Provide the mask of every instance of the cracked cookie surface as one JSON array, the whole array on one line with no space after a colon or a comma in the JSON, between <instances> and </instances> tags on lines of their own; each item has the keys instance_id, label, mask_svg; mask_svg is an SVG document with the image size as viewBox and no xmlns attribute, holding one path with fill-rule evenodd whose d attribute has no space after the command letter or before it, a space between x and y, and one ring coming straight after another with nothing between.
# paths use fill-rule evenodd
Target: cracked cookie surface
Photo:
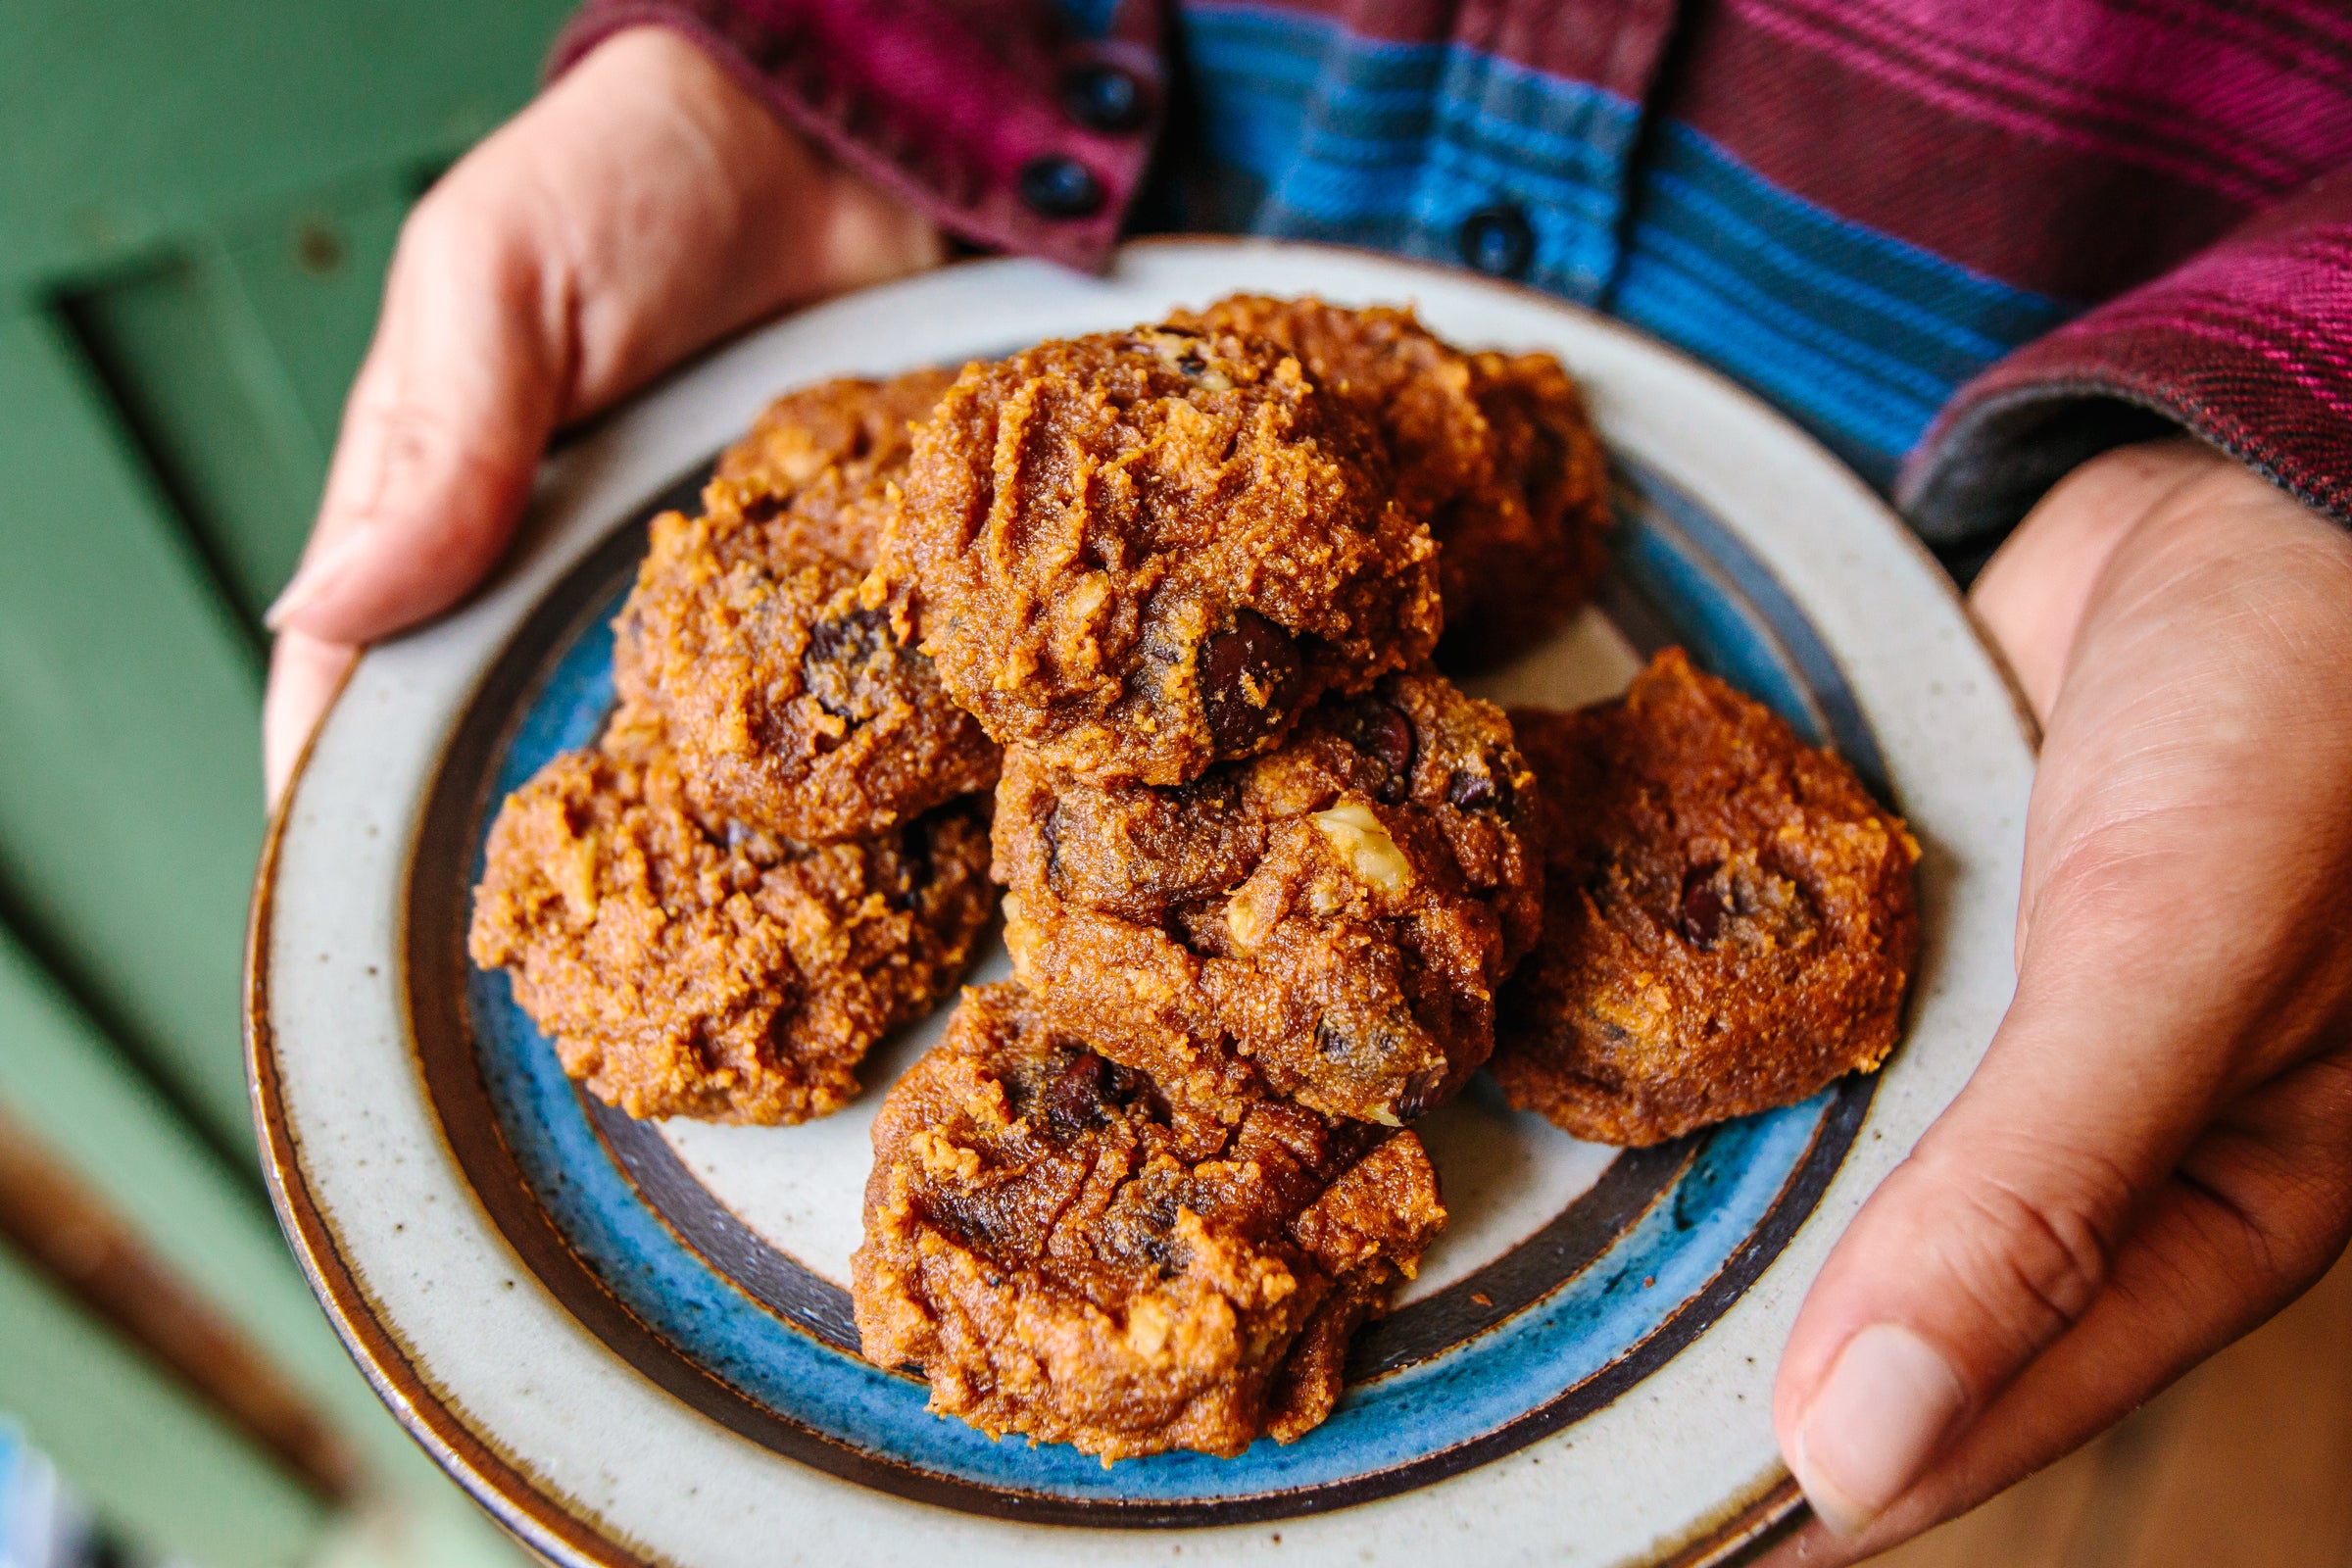
<instances>
[{"instance_id":1,"label":"cracked cookie surface","mask_svg":"<svg viewBox=\"0 0 2352 1568\"><path fill-rule=\"evenodd\" d=\"M1410 1119L1455 1093L1492 1050L1494 989L1538 934L1542 854L1523 824L1532 781L1502 711L1429 674L1391 676L1360 697L1326 699L1276 753L1219 766L1179 789L1089 783L1018 749L1008 755L995 817L996 876L1006 885L1006 940L1017 971L1059 1024L1193 1102L1230 1114L1261 1093L1294 1097L1326 1113L1393 1123Z\"/></svg>"},{"instance_id":2,"label":"cracked cookie surface","mask_svg":"<svg viewBox=\"0 0 2352 1568\"><path fill-rule=\"evenodd\" d=\"M1087 776L1172 786L1197 776L1213 761L1270 750L1324 690L1351 692L1425 658L1441 629L1434 542L1394 501L1385 449L1358 406L1318 390L1295 359L1262 342L1221 333L1144 328L1050 343L964 372L920 433L884 542L882 571L913 597L916 626L948 688L996 739Z\"/></svg>"},{"instance_id":3,"label":"cracked cookie surface","mask_svg":"<svg viewBox=\"0 0 2352 1568\"><path fill-rule=\"evenodd\" d=\"M1535 644L1586 602L1601 574L1611 514L1606 461L1578 385L1552 355L1459 351L1428 331L1408 308L1341 308L1311 297L1286 300L1240 294L1171 323L1262 338L1297 356L1323 388L1362 402L1391 451L1399 504L1426 522L1437 543L1446 632L1437 657L1447 668L1471 668L1498 662Z\"/></svg>"},{"instance_id":4,"label":"cracked cookie surface","mask_svg":"<svg viewBox=\"0 0 2352 1568\"><path fill-rule=\"evenodd\" d=\"M1548 837L1544 936L1502 991L1492 1072L1515 1107L1537 1110L1577 1138L1638 1147L1807 1098L1845 1072L1875 1068L1892 1047L1920 940L1914 875L1920 849L1900 819L1879 806L1843 760L1803 743L1785 721L1669 649L1659 654L1621 699L1570 712L1514 709L1514 728L1539 781Z\"/></svg>"},{"instance_id":5,"label":"cracked cookie surface","mask_svg":"<svg viewBox=\"0 0 2352 1568\"><path fill-rule=\"evenodd\" d=\"M1265 1433L1290 1443L1322 1422L1337 1396L1348 1340L1364 1318L1379 1314L1445 1220L1434 1172L1415 1136L1323 1118L1296 1104L1261 1101L1232 1124L1168 1103L1145 1076L1120 1068L1041 1018L1017 985L968 991L946 1038L892 1089L875 1121L863 1242L853 1258L853 1297L864 1354L880 1365L917 1370L931 1382L932 1405L997 1437L1011 1431L1113 1459L1183 1447L1231 1457Z\"/></svg>"},{"instance_id":6,"label":"cracked cookie surface","mask_svg":"<svg viewBox=\"0 0 2352 1568\"><path fill-rule=\"evenodd\" d=\"M927 1011L959 981L991 910L985 798L958 803L874 839L807 847L703 817L689 800L678 762L645 715L623 710L597 748L559 757L506 802L489 837L485 874L475 894L468 948L475 964L509 970L517 1003L555 1042L565 1071L607 1102L637 1117L681 1115L734 1122L792 1123L832 1111L858 1091L856 1068L877 1038Z\"/></svg>"},{"instance_id":7,"label":"cracked cookie surface","mask_svg":"<svg viewBox=\"0 0 2352 1568\"><path fill-rule=\"evenodd\" d=\"M994 782L998 751L973 718L951 700L929 661L907 638L900 608L867 576L891 481L905 464L906 412L935 402L940 375L927 372L894 383L833 382L778 400L754 435L762 465L750 477L720 478L710 485L700 516L669 513L656 519L635 587L615 623L614 679L623 700L659 714L699 807L802 843L868 837Z\"/></svg>"}]
</instances>

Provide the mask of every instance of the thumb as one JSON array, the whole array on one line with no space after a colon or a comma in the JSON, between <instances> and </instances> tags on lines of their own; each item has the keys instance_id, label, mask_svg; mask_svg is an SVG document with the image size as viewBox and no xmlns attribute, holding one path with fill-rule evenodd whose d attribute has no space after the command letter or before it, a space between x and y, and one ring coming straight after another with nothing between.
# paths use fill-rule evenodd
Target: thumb
<instances>
[{"instance_id":1,"label":"thumb","mask_svg":"<svg viewBox=\"0 0 2352 1568\"><path fill-rule=\"evenodd\" d=\"M2145 1196L2158 1189L2221 1092L2200 1053L2150 1048L2178 1028L2121 988L2085 983L2029 959L2018 998L1971 1083L1854 1220L1808 1296L1780 1365L1773 1415L1783 1452L1819 1517L1838 1535L1860 1534L1928 1470L2027 1365L2090 1308Z\"/></svg>"}]
</instances>

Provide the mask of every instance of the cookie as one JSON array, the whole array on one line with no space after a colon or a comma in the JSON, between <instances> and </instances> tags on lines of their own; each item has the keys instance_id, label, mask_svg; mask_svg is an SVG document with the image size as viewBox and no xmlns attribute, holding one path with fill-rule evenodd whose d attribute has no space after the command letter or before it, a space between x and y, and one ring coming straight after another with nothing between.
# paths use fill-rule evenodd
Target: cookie
<instances>
[{"instance_id":1,"label":"cookie","mask_svg":"<svg viewBox=\"0 0 2352 1568\"><path fill-rule=\"evenodd\" d=\"M1020 749L1008 753L995 818L996 876L1007 885L1006 938L1017 971L1059 1026L1194 1102L1232 1114L1259 1094L1289 1096L1326 1113L1395 1124L1431 1108L1458 1089L1492 1050L1494 988L1537 936L1542 858L1521 810L1533 783L1502 712L1429 673L1387 677L1363 697L1327 699L1278 752L1223 765L1177 789L1088 783Z\"/></svg>"},{"instance_id":2,"label":"cookie","mask_svg":"<svg viewBox=\"0 0 2352 1568\"><path fill-rule=\"evenodd\" d=\"M628 1114L758 1123L796 1122L832 1111L858 1091L855 1070L874 1040L926 1011L960 979L991 910L985 797L960 803L871 840L806 848L701 816L689 801L678 763L644 715L623 711L598 748L559 757L506 802L490 835L485 875L476 891L468 947L477 965L509 969L517 1003L557 1044L565 1072Z\"/></svg>"},{"instance_id":3,"label":"cookie","mask_svg":"<svg viewBox=\"0 0 2352 1568\"><path fill-rule=\"evenodd\" d=\"M1666 649L1620 699L1573 712L1513 710L1514 730L1539 779L1548 835L1544 937L1501 992L1493 1074L1514 1106L1539 1111L1573 1136L1614 1145L1652 1145L1722 1120L1802 1101L1844 1073L1875 1068L1892 1048L1920 936L1913 875L1920 849L1900 819L1882 808L1841 760L1804 744L1780 717Z\"/></svg>"},{"instance_id":4,"label":"cookie","mask_svg":"<svg viewBox=\"0 0 2352 1568\"><path fill-rule=\"evenodd\" d=\"M1011 1431L1112 1459L1181 1448L1236 1456L1263 1433L1291 1443L1324 1420L1337 1396L1348 1340L1362 1320L1380 1313L1445 1219L1433 1168L1414 1135L1328 1120L1291 1102L1259 1102L1232 1125L1169 1104L1144 1076L1121 1069L1041 1019L1019 987L968 991L945 1040L893 1087L875 1121L863 1241L853 1259L853 1298L864 1354L878 1364L920 1372L931 1384L931 1405L997 1437Z\"/></svg>"},{"instance_id":5,"label":"cookie","mask_svg":"<svg viewBox=\"0 0 2352 1568\"><path fill-rule=\"evenodd\" d=\"M1577 385L1553 356L1460 352L1425 329L1408 308L1340 308L1310 297L1289 300L1242 295L1174 318L1174 324L1265 339L1296 355L1319 384L1362 403L1390 448L1399 503L1426 522L1439 546L1446 633L1437 657L1448 668L1466 669L1495 662L1534 644L1588 600L1604 564L1604 539L1611 520L1606 461Z\"/></svg>"},{"instance_id":6,"label":"cookie","mask_svg":"<svg viewBox=\"0 0 2352 1568\"><path fill-rule=\"evenodd\" d=\"M1396 503L1384 447L1356 405L1319 391L1295 359L1268 345L1224 334L1145 328L1044 344L995 365L970 367L918 433L905 482L905 502L886 528L882 570L914 593L915 623L948 690L998 739L1084 776L1174 786L1215 762L1270 750L1323 691L1359 692L1382 674L1422 662L1441 630L1434 542Z\"/></svg>"},{"instance_id":7,"label":"cookie","mask_svg":"<svg viewBox=\"0 0 2352 1568\"><path fill-rule=\"evenodd\" d=\"M884 381L843 377L787 392L762 411L746 436L720 455L714 476L748 498L764 497L775 503L802 543L862 569L874 564L888 488L903 472L911 445L911 427L928 417L956 375L943 368L922 368Z\"/></svg>"},{"instance_id":8,"label":"cookie","mask_svg":"<svg viewBox=\"0 0 2352 1568\"><path fill-rule=\"evenodd\" d=\"M615 622L614 680L622 701L658 715L699 809L805 844L870 837L994 782L999 755L977 722L951 700L930 662L906 637L895 608L861 569L812 546L802 513L763 508L772 495L721 479L709 487L704 514L667 514L656 519L635 587Z\"/></svg>"}]
</instances>

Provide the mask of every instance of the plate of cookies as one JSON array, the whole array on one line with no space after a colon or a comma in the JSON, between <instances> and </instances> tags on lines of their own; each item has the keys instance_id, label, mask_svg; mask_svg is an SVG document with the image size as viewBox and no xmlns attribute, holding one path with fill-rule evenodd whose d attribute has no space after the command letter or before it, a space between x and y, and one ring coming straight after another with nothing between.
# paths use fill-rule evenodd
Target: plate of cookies
<instances>
[{"instance_id":1,"label":"plate of cookies","mask_svg":"<svg viewBox=\"0 0 2352 1568\"><path fill-rule=\"evenodd\" d=\"M486 1509L561 1564L858 1562L1411 1561L1437 1550L1591 1565L1731 1561L1799 1508L1768 1423L1774 1364L1806 1288L1845 1222L1966 1081L2011 994L2010 935L2034 737L1945 576L1864 483L1753 396L1626 327L1530 291L1351 251L1260 241L1131 245L1102 278L988 260L848 297L746 335L600 421L550 457L511 560L466 607L365 656L321 726L270 838L249 945L248 1042L274 1198L323 1305L391 1408Z\"/></svg>"}]
</instances>

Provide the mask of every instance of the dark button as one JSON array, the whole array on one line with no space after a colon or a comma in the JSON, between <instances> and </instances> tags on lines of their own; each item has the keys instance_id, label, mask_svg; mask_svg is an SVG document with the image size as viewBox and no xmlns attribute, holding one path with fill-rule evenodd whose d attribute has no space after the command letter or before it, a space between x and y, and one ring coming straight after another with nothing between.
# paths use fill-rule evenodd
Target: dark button
<instances>
[{"instance_id":1,"label":"dark button","mask_svg":"<svg viewBox=\"0 0 2352 1568\"><path fill-rule=\"evenodd\" d=\"M1128 73L1111 67L1096 65L1078 68L1065 76L1062 85L1062 105L1071 119L1083 126L1102 132L1122 132L1137 128L1145 120L1145 98L1139 82Z\"/></svg>"},{"instance_id":2,"label":"dark button","mask_svg":"<svg viewBox=\"0 0 2352 1568\"><path fill-rule=\"evenodd\" d=\"M1027 162L1018 172L1018 189L1021 200L1033 211L1047 218L1075 219L1091 216L1102 207L1105 195L1100 179L1080 162L1063 156L1043 156Z\"/></svg>"},{"instance_id":3,"label":"dark button","mask_svg":"<svg viewBox=\"0 0 2352 1568\"><path fill-rule=\"evenodd\" d=\"M1535 238L1525 214L1515 205L1499 204L1477 211L1464 220L1458 235L1461 258L1467 266L1493 276L1516 278L1524 274L1533 259Z\"/></svg>"}]
</instances>

